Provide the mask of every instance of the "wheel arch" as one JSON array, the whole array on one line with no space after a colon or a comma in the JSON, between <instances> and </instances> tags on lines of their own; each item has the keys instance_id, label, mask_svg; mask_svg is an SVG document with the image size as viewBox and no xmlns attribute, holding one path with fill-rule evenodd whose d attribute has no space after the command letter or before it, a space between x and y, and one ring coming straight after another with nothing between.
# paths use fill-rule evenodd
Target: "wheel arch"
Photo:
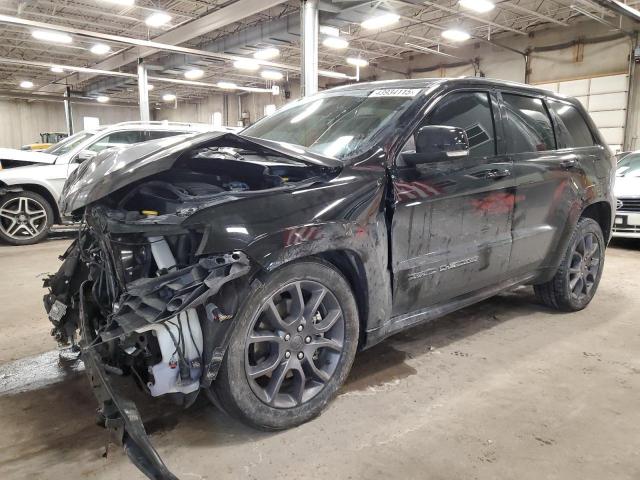
<instances>
[{"instance_id":1,"label":"wheel arch","mask_svg":"<svg viewBox=\"0 0 640 480\"><path fill-rule=\"evenodd\" d=\"M351 288L355 298L358 311L358 315L360 327L359 347L363 346L365 342L365 333L367 329L367 320L369 316L369 305L367 277L363 262L359 255L353 250L329 250L315 255L326 261L336 268L345 277Z\"/></svg>"},{"instance_id":2,"label":"wheel arch","mask_svg":"<svg viewBox=\"0 0 640 480\"><path fill-rule=\"evenodd\" d=\"M612 231L612 207L607 201L600 201L589 205L582 211L580 218L590 218L597 222L602 230L606 244L610 240Z\"/></svg>"}]
</instances>

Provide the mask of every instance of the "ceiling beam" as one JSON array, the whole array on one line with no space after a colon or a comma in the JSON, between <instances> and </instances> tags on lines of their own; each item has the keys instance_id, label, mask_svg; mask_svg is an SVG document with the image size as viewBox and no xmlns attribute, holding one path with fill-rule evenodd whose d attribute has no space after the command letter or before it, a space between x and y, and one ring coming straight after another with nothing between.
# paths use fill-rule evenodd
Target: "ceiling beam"
<instances>
[{"instance_id":1,"label":"ceiling beam","mask_svg":"<svg viewBox=\"0 0 640 480\"><path fill-rule=\"evenodd\" d=\"M453 8L442 5L429 0L399 0L400 2L410 5L423 7L427 5L449 13L462 16L473 20L485 25L489 25L494 27L521 35L525 36L529 34L521 30L515 29L505 25L497 23L475 15Z\"/></svg>"},{"instance_id":2,"label":"ceiling beam","mask_svg":"<svg viewBox=\"0 0 640 480\"><path fill-rule=\"evenodd\" d=\"M636 22L640 22L640 11L634 8L619 1L615 0L592 0L596 3L601 6L633 20Z\"/></svg>"},{"instance_id":3,"label":"ceiling beam","mask_svg":"<svg viewBox=\"0 0 640 480\"><path fill-rule=\"evenodd\" d=\"M33 21L5 15L0 15L0 23L60 31L78 36L112 41L142 48L128 50L96 64L95 68L101 70L114 70L142 58L162 50L233 61L241 57L187 48L179 47L177 45L220 28L284 2L281 0L239 0L234 3L197 19L184 24L168 32L161 34L150 41L133 38L87 31L75 28ZM261 64L295 71L299 71L299 67L262 61ZM89 74L82 77L79 81L86 81L94 75Z\"/></svg>"}]
</instances>

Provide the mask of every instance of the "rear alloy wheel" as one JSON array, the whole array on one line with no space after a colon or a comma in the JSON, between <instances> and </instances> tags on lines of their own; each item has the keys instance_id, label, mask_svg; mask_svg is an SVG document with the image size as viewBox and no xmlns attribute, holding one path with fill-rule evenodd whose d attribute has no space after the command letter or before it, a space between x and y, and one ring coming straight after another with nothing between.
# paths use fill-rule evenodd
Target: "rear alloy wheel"
<instances>
[{"instance_id":1,"label":"rear alloy wheel","mask_svg":"<svg viewBox=\"0 0 640 480\"><path fill-rule=\"evenodd\" d=\"M581 218L577 224L562 262L553 279L547 283L534 286L535 293L539 300L548 306L563 311L577 311L586 307L590 302L595 294L603 271L605 252L605 243L601 228L597 222L590 218Z\"/></svg>"},{"instance_id":2,"label":"rear alloy wheel","mask_svg":"<svg viewBox=\"0 0 640 480\"><path fill-rule=\"evenodd\" d=\"M10 194L0 198L0 238L11 245L25 245L37 243L46 236L53 222L53 211L51 205L42 196L30 191L25 191Z\"/></svg>"},{"instance_id":3,"label":"rear alloy wheel","mask_svg":"<svg viewBox=\"0 0 640 480\"><path fill-rule=\"evenodd\" d=\"M355 355L358 336L358 317L354 299L349 285L341 274L330 265L320 261L305 261L286 266L273 273L263 285L252 294L236 318L238 323L218 378L214 383L215 393L226 410L253 426L264 429L284 429L300 424L319 414L346 378Z\"/></svg>"}]
</instances>

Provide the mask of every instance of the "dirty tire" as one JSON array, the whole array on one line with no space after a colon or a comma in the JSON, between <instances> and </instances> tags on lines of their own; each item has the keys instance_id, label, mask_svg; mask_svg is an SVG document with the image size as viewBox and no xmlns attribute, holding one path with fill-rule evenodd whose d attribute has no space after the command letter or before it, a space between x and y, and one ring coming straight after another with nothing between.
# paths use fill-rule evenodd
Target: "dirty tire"
<instances>
[{"instance_id":1,"label":"dirty tire","mask_svg":"<svg viewBox=\"0 0 640 480\"><path fill-rule=\"evenodd\" d=\"M52 205L42 196L34 192L25 190L20 192L10 193L0 198L0 240L12 245L29 245L37 243L46 238L54 219L54 213ZM25 226L14 224L12 219L23 221Z\"/></svg>"},{"instance_id":2,"label":"dirty tire","mask_svg":"<svg viewBox=\"0 0 640 480\"><path fill-rule=\"evenodd\" d=\"M534 291L538 300L549 307L562 311L569 312L582 310L589 304L596 292L603 271L606 245L602 231L598 223L590 218L581 218L575 228L561 263L553 279L546 283L534 286Z\"/></svg>"},{"instance_id":3,"label":"dirty tire","mask_svg":"<svg viewBox=\"0 0 640 480\"><path fill-rule=\"evenodd\" d=\"M217 378L213 383L211 397L221 404L227 413L256 428L264 430L280 430L297 426L319 415L336 394L348 375L356 352L359 335L359 323L356 303L350 287L343 275L328 262L314 258L288 264L269 274L258 286L254 286L234 320L237 324ZM273 369L267 375L262 373L269 368ZM269 343L262 338L269 334Z\"/></svg>"}]
</instances>

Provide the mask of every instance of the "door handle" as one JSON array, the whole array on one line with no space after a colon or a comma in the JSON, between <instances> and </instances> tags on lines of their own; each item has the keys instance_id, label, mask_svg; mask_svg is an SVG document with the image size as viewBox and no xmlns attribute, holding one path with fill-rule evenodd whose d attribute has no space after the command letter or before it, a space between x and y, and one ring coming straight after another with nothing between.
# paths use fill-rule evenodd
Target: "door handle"
<instances>
[{"instance_id":1,"label":"door handle","mask_svg":"<svg viewBox=\"0 0 640 480\"><path fill-rule=\"evenodd\" d=\"M511 176L511 171L508 169L493 169L485 171L484 171L482 176L486 179L493 179L495 180L505 178Z\"/></svg>"}]
</instances>

